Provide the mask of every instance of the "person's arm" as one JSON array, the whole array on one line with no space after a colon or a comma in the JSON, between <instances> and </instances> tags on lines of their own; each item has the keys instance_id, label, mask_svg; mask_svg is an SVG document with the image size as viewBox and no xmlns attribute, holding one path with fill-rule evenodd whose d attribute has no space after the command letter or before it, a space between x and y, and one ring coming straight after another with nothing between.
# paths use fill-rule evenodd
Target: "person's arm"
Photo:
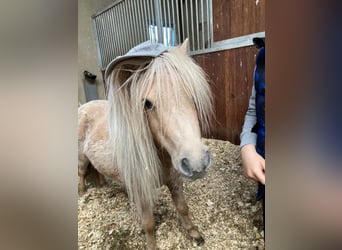
<instances>
[{"instance_id":1,"label":"person's arm","mask_svg":"<svg viewBox=\"0 0 342 250\"><path fill-rule=\"evenodd\" d=\"M252 129L257 122L256 110L255 103L255 96L256 92L254 87L253 86L251 97L250 95L249 104L246 114L241 134L240 133L240 138L241 142L240 145L241 149L244 145L248 144L252 144L256 145L257 138L257 134L253 132L252 133Z\"/></svg>"},{"instance_id":2,"label":"person's arm","mask_svg":"<svg viewBox=\"0 0 342 250\"><path fill-rule=\"evenodd\" d=\"M253 86L251 98L250 96L249 106L245 116L242 132L240 136L241 141L240 145L242 162L244 171L244 175L248 178L261 182L263 184L265 184L265 159L257 153L255 146L256 145L257 135L256 133L252 132L252 129L257 122L255 104L255 90Z\"/></svg>"}]
</instances>

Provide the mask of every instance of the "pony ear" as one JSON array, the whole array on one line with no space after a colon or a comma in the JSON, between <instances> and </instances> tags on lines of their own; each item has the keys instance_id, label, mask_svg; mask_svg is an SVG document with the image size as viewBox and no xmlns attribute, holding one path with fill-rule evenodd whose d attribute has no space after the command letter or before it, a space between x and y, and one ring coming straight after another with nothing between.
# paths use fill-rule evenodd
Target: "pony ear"
<instances>
[{"instance_id":1,"label":"pony ear","mask_svg":"<svg viewBox=\"0 0 342 250\"><path fill-rule=\"evenodd\" d=\"M190 39L186 38L180 47L181 52L185 55L188 55L189 49L189 40Z\"/></svg>"}]
</instances>

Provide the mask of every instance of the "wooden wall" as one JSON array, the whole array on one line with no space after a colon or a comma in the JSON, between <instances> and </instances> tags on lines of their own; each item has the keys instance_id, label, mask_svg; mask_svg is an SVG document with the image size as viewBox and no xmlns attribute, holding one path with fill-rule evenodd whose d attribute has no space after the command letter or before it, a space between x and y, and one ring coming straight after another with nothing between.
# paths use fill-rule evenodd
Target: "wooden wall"
<instances>
[{"instance_id":1,"label":"wooden wall","mask_svg":"<svg viewBox=\"0 0 342 250\"><path fill-rule=\"evenodd\" d=\"M227 140L235 144L240 144L240 135L253 84L253 73L255 65L255 56L258 50L253 46L239 48L198 55L193 57L206 72L209 77L214 96L214 102L216 117L212 128L210 137L216 139ZM213 0L213 15L214 41L218 41L259 32L265 31L265 0L260 0L257 5L255 0Z\"/></svg>"},{"instance_id":2,"label":"wooden wall","mask_svg":"<svg viewBox=\"0 0 342 250\"><path fill-rule=\"evenodd\" d=\"M239 137L244 119L244 115L248 106L248 102L252 88L254 65L254 58L257 50L255 47L249 46L250 47L241 48L194 56L194 58L202 67L208 75L213 93L214 97L215 117L210 137L217 139L228 140L235 144L239 144L240 140Z\"/></svg>"},{"instance_id":3,"label":"wooden wall","mask_svg":"<svg viewBox=\"0 0 342 250\"><path fill-rule=\"evenodd\" d=\"M236 37L258 32L265 31L265 0L258 0L260 1L252 0L212 0L213 10L213 31L214 41L218 41Z\"/></svg>"}]
</instances>

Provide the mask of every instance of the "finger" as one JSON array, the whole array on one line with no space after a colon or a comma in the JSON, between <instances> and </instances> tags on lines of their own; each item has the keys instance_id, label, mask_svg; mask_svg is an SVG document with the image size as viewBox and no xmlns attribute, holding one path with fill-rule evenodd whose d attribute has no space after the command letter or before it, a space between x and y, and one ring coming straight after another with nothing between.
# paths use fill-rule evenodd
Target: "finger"
<instances>
[{"instance_id":1,"label":"finger","mask_svg":"<svg viewBox=\"0 0 342 250\"><path fill-rule=\"evenodd\" d=\"M260 166L261 165L263 170L265 171L265 160L263 157L260 162Z\"/></svg>"},{"instance_id":2,"label":"finger","mask_svg":"<svg viewBox=\"0 0 342 250\"><path fill-rule=\"evenodd\" d=\"M263 171L259 171L255 173L255 176L258 181L264 185L265 185L265 175Z\"/></svg>"}]
</instances>

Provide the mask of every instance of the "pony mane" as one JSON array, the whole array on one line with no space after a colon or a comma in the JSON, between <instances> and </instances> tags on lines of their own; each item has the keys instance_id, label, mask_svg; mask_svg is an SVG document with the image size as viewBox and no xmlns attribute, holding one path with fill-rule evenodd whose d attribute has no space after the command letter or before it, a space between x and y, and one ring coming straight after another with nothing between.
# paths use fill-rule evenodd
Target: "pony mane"
<instances>
[{"instance_id":1,"label":"pony mane","mask_svg":"<svg viewBox=\"0 0 342 250\"><path fill-rule=\"evenodd\" d=\"M140 65L122 65L115 68L110 75L108 79L109 121L109 133L114 150L113 154L114 162L119 171L121 177L126 186L130 201L135 204L138 214L141 214L143 207L148 206L153 207L157 194L157 189L161 183L161 164L144 109L143 101L154 83L156 85L156 93L157 97L156 104L159 108L168 102L165 93L174 93L176 100L179 100L179 92L182 88L188 97L190 97L197 111L200 126L203 132L208 132L212 113L212 95L205 74L201 68L188 56L183 55L179 48L175 48L167 52Z\"/></svg>"}]
</instances>

